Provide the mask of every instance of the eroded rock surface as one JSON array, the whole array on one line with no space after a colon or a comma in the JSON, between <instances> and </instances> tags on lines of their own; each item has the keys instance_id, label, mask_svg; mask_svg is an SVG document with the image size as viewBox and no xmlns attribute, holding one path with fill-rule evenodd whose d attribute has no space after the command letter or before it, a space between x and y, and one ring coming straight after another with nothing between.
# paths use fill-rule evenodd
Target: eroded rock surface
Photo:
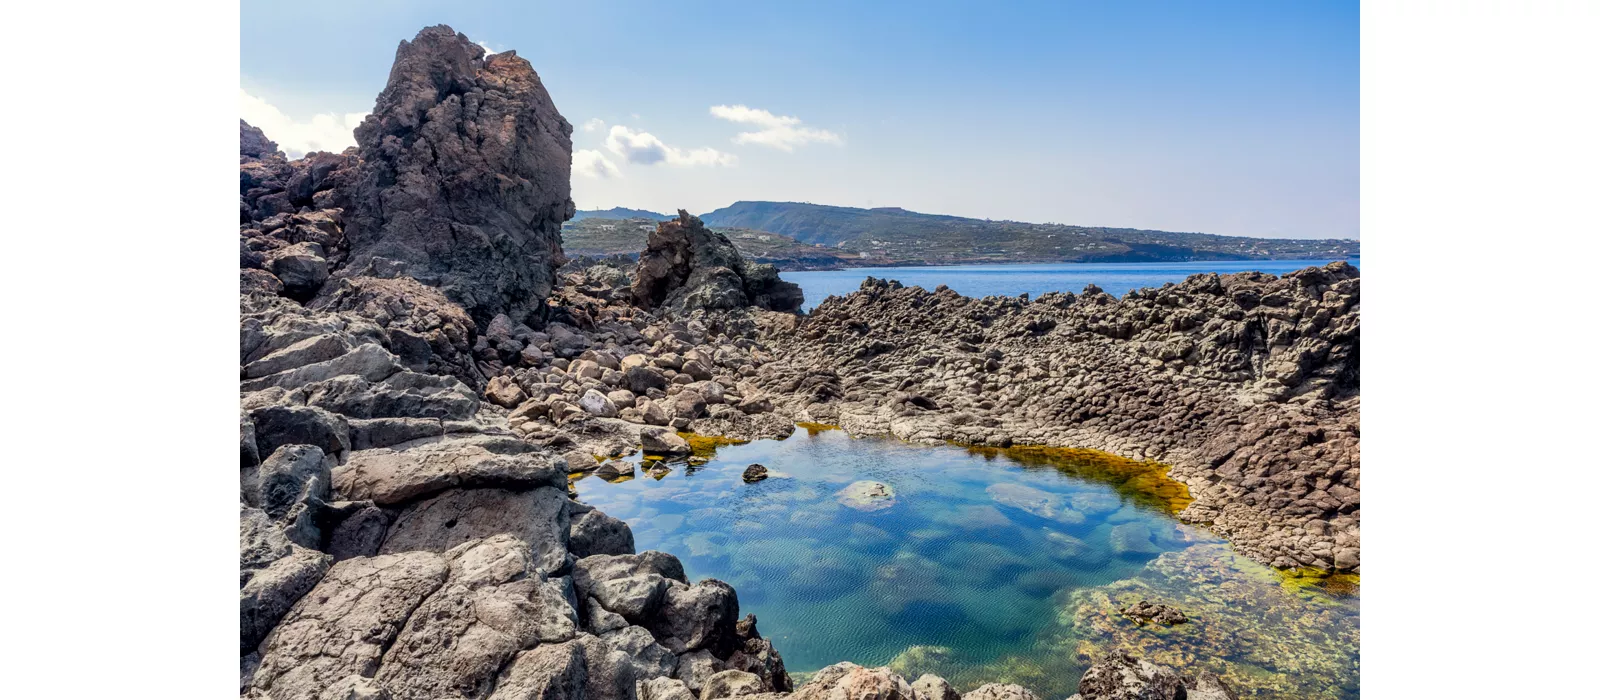
<instances>
[{"instance_id":1,"label":"eroded rock surface","mask_svg":"<svg viewBox=\"0 0 1600 700\"><path fill-rule=\"evenodd\" d=\"M355 131L360 161L346 196L350 254L342 276L407 277L440 289L485 326L499 313L521 321L540 311L539 304L550 292L556 268L564 261L560 246L560 226L575 210L570 197L571 125L560 115L531 64L511 50L490 55L466 37L442 25L428 28L398 48L390 77L372 112Z\"/></svg>"},{"instance_id":2,"label":"eroded rock surface","mask_svg":"<svg viewBox=\"0 0 1600 700\"><path fill-rule=\"evenodd\" d=\"M632 288L634 301L643 309L661 309L679 313L697 310L732 310L753 306L777 311L796 312L804 302L798 285L779 279L777 269L771 265L745 262L725 235L706 228L698 218L680 209L678 219L661 222L648 238L646 250L641 253Z\"/></svg>"}]
</instances>

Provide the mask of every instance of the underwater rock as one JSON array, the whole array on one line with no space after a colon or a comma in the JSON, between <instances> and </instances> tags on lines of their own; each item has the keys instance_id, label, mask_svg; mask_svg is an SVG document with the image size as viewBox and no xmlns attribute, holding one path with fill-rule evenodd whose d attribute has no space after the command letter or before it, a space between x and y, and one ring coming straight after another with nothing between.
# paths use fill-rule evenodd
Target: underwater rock
<instances>
[{"instance_id":1,"label":"underwater rock","mask_svg":"<svg viewBox=\"0 0 1600 700\"><path fill-rule=\"evenodd\" d=\"M882 510L892 507L896 501L894 490L887 484L875 481L863 480L851 484L836 494L838 502L853 509L870 512Z\"/></svg>"},{"instance_id":2,"label":"underwater rock","mask_svg":"<svg viewBox=\"0 0 1600 700\"><path fill-rule=\"evenodd\" d=\"M1167 605L1142 600L1132 605L1122 608L1119 612L1128 617L1138 620L1142 623L1155 622L1169 626L1188 622L1188 618L1179 610Z\"/></svg>"},{"instance_id":3,"label":"underwater rock","mask_svg":"<svg viewBox=\"0 0 1600 700\"><path fill-rule=\"evenodd\" d=\"M768 478L768 471L766 467L760 464L750 464L744 471L741 478L747 483L754 483Z\"/></svg>"}]
</instances>

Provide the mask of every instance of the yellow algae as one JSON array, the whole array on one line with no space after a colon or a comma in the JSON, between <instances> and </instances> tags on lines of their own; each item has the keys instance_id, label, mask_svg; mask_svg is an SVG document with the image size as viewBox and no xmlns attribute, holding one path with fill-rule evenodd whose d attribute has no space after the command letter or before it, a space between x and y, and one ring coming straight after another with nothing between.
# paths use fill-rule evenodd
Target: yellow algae
<instances>
[{"instance_id":1,"label":"yellow algae","mask_svg":"<svg viewBox=\"0 0 1600 700\"><path fill-rule=\"evenodd\" d=\"M842 428L837 425L809 422L797 422L795 425L800 428L805 429L810 436L815 436L823 432L834 430L841 430Z\"/></svg>"},{"instance_id":2,"label":"yellow algae","mask_svg":"<svg viewBox=\"0 0 1600 700\"><path fill-rule=\"evenodd\" d=\"M1004 456L1027 467L1051 467L1066 474L1110 484L1120 492L1142 500L1154 500L1174 515L1194 501L1186 485L1168 477L1170 466L1161 463L1134 460L1095 450L1071 448L1022 445L1002 448L968 445L960 445L972 453L987 457Z\"/></svg>"},{"instance_id":3,"label":"yellow algae","mask_svg":"<svg viewBox=\"0 0 1600 700\"><path fill-rule=\"evenodd\" d=\"M720 436L711 436L688 432L680 432L677 434L688 442L692 456L710 458L714 457L717 449L722 446L744 444L749 441L736 440Z\"/></svg>"},{"instance_id":4,"label":"yellow algae","mask_svg":"<svg viewBox=\"0 0 1600 700\"><path fill-rule=\"evenodd\" d=\"M1359 594L1360 586L1360 574L1331 571L1313 567L1294 568L1277 570L1281 585L1288 591L1320 593L1335 597L1345 597Z\"/></svg>"}]
</instances>

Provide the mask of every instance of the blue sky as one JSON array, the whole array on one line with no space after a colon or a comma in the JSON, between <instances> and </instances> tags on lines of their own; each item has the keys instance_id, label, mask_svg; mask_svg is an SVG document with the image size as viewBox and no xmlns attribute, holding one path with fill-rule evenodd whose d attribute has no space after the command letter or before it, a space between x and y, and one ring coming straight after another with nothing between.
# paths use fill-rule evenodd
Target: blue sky
<instances>
[{"instance_id":1,"label":"blue sky","mask_svg":"<svg viewBox=\"0 0 1600 700\"><path fill-rule=\"evenodd\" d=\"M580 208L631 207L701 213L746 198L860 206L898 206L918 211L1015 220L1296 238L1359 237L1359 18L1357 2L1044 2L987 7L978 3L488 2L473 3L244 1L241 8L241 114L288 147L335 147L383 87L396 45L425 26L442 22L495 50L514 49L533 63L563 115L575 126L574 199Z\"/></svg>"}]
</instances>

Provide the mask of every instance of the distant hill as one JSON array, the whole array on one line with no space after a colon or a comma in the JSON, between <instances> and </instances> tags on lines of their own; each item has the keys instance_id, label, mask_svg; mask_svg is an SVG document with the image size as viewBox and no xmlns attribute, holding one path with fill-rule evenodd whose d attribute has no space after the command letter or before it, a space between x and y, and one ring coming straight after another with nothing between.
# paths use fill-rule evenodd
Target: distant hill
<instances>
[{"instance_id":1,"label":"distant hill","mask_svg":"<svg viewBox=\"0 0 1600 700\"><path fill-rule=\"evenodd\" d=\"M563 250L569 255L601 257L615 255L637 256L645 247L649 233L656 228L657 220L643 217L612 219L593 217L580 219L575 217L564 225L562 231ZM746 259L774 264L784 270L796 270L825 268L834 269L849 266L851 261L843 259L847 254L829 248L800 243L789 237L769 232L738 228L717 227L713 229L726 235Z\"/></svg>"},{"instance_id":2,"label":"distant hill","mask_svg":"<svg viewBox=\"0 0 1600 700\"><path fill-rule=\"evenodd\" d=\"M895 265L1000 262L1111 262L1339 258L1359 255L1359 241L1334 239L1269 239L1146 230L1001 221L919 213L897 208L867 209L803 203L742 201L700 216L709 227L750 229L784 235L798 242L832 247L848 265Z\"/></svg>"},{"instance_id":3,"label":"distant hill","mask_svg":"<svg viewBox=\"0 0 1600 700\"><path fill-rule=\"evenodd\" d=\"M615 207L610 209L600 210L578 210L571 221L578 221L591 218L624 220L625 219L646 219L658 221L674 218L676 215L661 214L644 210Z\"/></svg>"}]
</instances>

